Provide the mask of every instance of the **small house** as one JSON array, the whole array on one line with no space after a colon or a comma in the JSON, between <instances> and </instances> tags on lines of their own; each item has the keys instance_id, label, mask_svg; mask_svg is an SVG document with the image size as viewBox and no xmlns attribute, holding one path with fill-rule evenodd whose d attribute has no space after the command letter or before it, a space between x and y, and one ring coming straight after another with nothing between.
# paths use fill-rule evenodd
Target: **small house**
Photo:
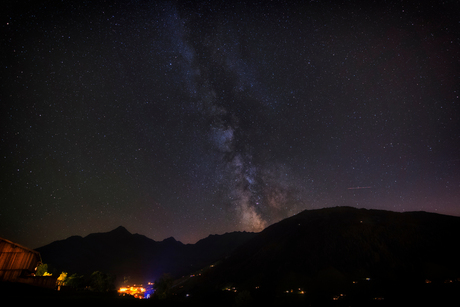
<instances>
[{"instance_id":1,"label":"small house","mask_svg":"<svg viewBox=\"0 0 460 307\"><path fill-rule=\"evenodd\" d=\"M18 244L2 238L0 238L0 281L19 282L50 288L54 288L56 283L56 278L49 276L35 276L36 267L41 263L41 257L39 252L25 247Z\"/></svg>"}]
</instances>

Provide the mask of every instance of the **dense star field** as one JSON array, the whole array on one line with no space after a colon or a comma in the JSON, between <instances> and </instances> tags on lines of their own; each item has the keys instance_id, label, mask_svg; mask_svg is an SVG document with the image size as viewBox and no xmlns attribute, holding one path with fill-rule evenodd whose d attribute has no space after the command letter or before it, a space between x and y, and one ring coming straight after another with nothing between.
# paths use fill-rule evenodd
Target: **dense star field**
<instances>
[{"instance_id":1,"label":"dense star field","mask_svg":"<svg viewBox=\"0 0 460 307\"><path fill-rule=\"evenodd\" d=\"M421 210L460 216L460 44L459 5L457 1L434 1L427 5L411 1L362 2L288 1L237 2L233 1L24 1L2 6L1 93L0 236L33 248L70 236L109 231L120 225L158 241L170 236L189 244L208 235L240 230L256 231L306 209L345 205L354 207L407 211Z\"/></svg>"}]
</instances>

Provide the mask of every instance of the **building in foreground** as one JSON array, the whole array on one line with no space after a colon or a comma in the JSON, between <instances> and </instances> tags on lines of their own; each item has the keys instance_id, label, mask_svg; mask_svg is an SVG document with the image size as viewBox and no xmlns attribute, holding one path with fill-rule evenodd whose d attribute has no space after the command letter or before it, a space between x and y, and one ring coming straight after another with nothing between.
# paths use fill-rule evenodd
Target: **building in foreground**
<instances>
[{"instance_id":1,"label":"building in foreground","mask_svg":"<svg viewBox=\"0 0 460 307\"><path fill-rule=\"evenodd\" d=\"M56 284L56 278L51 276L35 276L35 272L38 266L41 262L41 257L39 252L2 238L0 238L0 281L17 282L25 283L41 287L54 288Z\"/></svg>"}]
</instances>

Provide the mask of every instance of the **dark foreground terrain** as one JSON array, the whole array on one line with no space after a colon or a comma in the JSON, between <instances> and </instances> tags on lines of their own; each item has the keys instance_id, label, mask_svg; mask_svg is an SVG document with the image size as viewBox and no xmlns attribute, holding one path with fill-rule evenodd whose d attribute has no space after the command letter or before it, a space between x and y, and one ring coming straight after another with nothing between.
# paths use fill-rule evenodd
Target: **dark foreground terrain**
<instances>
[{"instance_id":1,"label":"dark foreground terrain","mask_svg":"<svg viewBox=\"0 0 460 307\"><path fill-rule=\"evenodd\" d=\"M15 303L28 304L34 304L45 303L49 306L61 306L65 305L82 306L87 304L104 306L217 306L227 307L234 306L399 306L403 305L420 306L456 306L460 301L458 294L460 293L460 281L456 280L448 283L426 284L415 286L408 285L386 290L391 292L382 293L382 288L375 288L369 287L360 289L343 296L337 295L336 300L327 296L308 297L296 291L277 296L273 296L262 291L237 293L225 291L210 293L204 296L182 298L174 296L163 300L150 299L146 300L141 300L130 297L121 297L116 293L65 292L41 288L23 284L6 282L0 283L0 294L3 299L12 299Z\"/></svg>"},{"instance_id":2,"label":"dark foreground terrain","mask_svg":"<svg viewBox=\"0 0 460 307\"><path fill-rule=\"evenodd\" d=\"M91 235L86 238L75 238L51 244L46 259L70 259L63 256L79 252L93 257L73 259L72 264L77 266L104 260L116 269L113 273L118 275L120 268L128 269L134 266L124 266L118 251L130 251L129 265L143 263L144 271L167 268L177 272L189 269L185 275L171 274L171 280L163 292L157 291L157 299L141 301L126 297L118 297L116 293L72 292L60 292L14 284L0 284L2 296L14 297L18 300L44 301L50 304L65 304L69 302L123 305L188 306L391 306L399 305L426 306L460 305L460 271L458 239L460 235L460 217L456 217L423 212L410 212L400 213L388 211L359 209L348 207L336 207L314 210L307 210L270 226L258 234L236 233L209 237L192 246L170 240L166 242L154 242L140 235L133 235L121 228L106 234ZM144 252L153 250L146 259ZM160 279L156 278L157 286L162 284Z\"/></svg>"}]
</instances>

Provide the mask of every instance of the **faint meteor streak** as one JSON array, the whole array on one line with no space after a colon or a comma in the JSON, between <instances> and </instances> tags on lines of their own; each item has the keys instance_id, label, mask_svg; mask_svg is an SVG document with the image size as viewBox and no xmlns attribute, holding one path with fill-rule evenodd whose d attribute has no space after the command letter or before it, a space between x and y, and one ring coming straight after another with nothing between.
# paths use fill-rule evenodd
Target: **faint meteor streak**
<instances>
[{"instance_id":1,"label":"faint meteor streak","mask_svg":"<svg viewBox=\"0 0 460 307\"><path fill-rule=\"evenodd\" d=\"M371 187L370 186L366 187L361 187L357 186L359 187L351 187L347 188L350 190L361 189L371 189Z\"/></svg>"}]
</instances>

